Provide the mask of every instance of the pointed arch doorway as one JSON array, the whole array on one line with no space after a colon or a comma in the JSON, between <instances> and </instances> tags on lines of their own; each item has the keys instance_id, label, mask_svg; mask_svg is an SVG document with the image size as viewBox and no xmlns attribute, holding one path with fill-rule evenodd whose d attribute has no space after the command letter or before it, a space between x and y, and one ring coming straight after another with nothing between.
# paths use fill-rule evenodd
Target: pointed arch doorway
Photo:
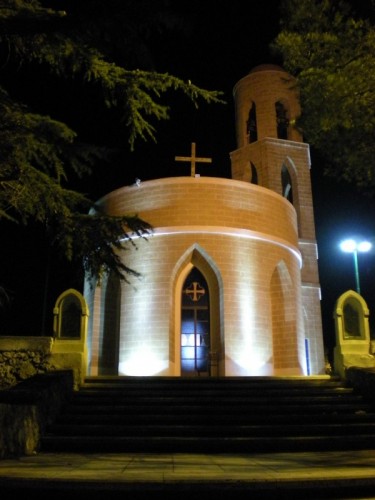
<instances>
[{"instance_id":1,"label":"pointed arch doorway","mask_svg":"<svg viewBox=\"0 0 375 500\"><path fill-rule=\"evenodd\" d=\"M211 342L210 335L210 301L208 284L202 273L194 266L186 278L182 288L181 307L181 376L210 376L210 346Z\"/></svg>"}]
</instances>

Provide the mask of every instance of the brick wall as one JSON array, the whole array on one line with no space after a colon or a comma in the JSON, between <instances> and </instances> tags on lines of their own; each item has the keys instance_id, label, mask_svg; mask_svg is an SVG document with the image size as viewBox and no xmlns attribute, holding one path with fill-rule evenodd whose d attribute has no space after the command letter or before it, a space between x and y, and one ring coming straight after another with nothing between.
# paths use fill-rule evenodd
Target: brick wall
<instances>
[{"instance_id":1,"label":"brick wall","mask_svg":"<svg viewBox=\"0 0 375 500\"><path fill-rule=\"evenodd\" d=\"M301 373L304 365L297 338L303 330L300 296L300 270L301 262L297 239L295 210L285 199L265 188L233 180L210 178L177 177L144 182L139 187L133 186L125 187L110 194L101 202L111 214L135 213L152 224L155 232L149 241L137 240L138 250L124 253L125 262L143 275L140 280L134 279L132 285L123 284L121 291L120 322L120 372L129 373L130 360L150 356L150 364L157 359L159 374L179 375L179 316L181 284L193 264L202 270L211 288L217 290L212 299L212 315L217 315L213 342L220 353L220 374L274 374L273 350L275 343L277 318L271 313L275 304L271 296L272 275L282 261L288 280L288 288L281 288L284 296L279 308L280 321L288 314L291 318L280 355L294 351L293 366L284 367L288 372Z\"/></svg>"},{"instance_id":2,"label":"brick wall","mask_svg":"<svg viewBox=\"0 0 375 500\"><path fill-rule=\"evenodd\" d=\"M138 250L124 253L126 264L142 273L142 279L131 285L123 285L120 294L120 372L129 373L146 359L152 373L179 375L179 349L181 292L184 280L194 265L203 273L211 291L211 330L212 344L219 353L219 375L244 374L304 373L306 369L305 334L311 339L314 373L324 373L324 357L321 346L320 298L310 174L309 148L292 123L301 111L293 79L278 66L259 66L236 84L234 89L237 150L231 153L232 179L177 177L143 182L138 186L127 186L111 193L99 202L107 212L114 215L136 214L151 224L155 231L149 242L137 240ZM93 375L100 364L100 345L103 340L103 329L93 321L91 330ZM289 121L287 137L278 138L276 106L277 101L283 102ZM250 143L247 127L250 108L255 102L258 136L256 142ZM287 169L292 183L293 205L283 197L282 167ZM94 318L101 319L105 296L95 305ZM251 184L252 171L255 167L259 185ZM311 286L315 293L305 292Z\"/></svg>"}]
</instances>

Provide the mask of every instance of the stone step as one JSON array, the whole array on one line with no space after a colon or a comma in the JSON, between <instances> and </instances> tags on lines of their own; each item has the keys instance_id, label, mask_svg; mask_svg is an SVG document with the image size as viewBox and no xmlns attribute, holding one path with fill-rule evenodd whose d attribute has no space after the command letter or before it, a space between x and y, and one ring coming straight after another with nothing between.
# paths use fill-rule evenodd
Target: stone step
<instances>
[{"instance_id":1,"label":"stone step","mask_svg":"<svg viewBox=\"0 0 375 500\"><path fill-rule=\"evenodd\" d=\"M351 396L353 395L352 389L347 388L323 389L319 388L307 388L310 394L306 394L306 388L294 389L295 388L285 389L277 389L267 388L266 395L263 389L246 388L240 389L230 389L230 395L226 388L212 389L184 388L183 390L176 388L159 388L147 391L142 388L107 388L103 394L103 389L88 389L84 387L81 391L75 395L75 399L105 398L122 397L137 398L151 395L155 398L167 397L170 398L198 397L202 399L207 398L224 398L231 399L239 397L265 397L269 398L274 397L310 397Z\"/></svg>"},{"instance_id":2,"label":"stone step","mask_svg":"<svg viewBox=\"0 0 375 500\"><path fill-rule=\"evenodd\" d=\"M70 424L58 424L53 426L53 432L58 435L95 436L102 436L141 437L152 436L159 437L163 436L184 437L188 436L197 438L213 436L226 437L242 437L295 436L302 437L309 436L358 435L375 433L375 422L340 423L336 424L329 423L319 424L298 424L294 423L278 425L270 424L235 425L231 422L219 425L214 422L200 425L182 424L177 423L165 425L149 423L142 425L115 425L108 421L108 424L88 424L84 425Z\"/></svg>"},{"instance_id":3,"label":"stone step","mask_svg":"<svg viewBox=\"0 0 375 500\"><path fill-rule=\"evenodd\" d=\"M78 392L74 393L68 405L42 438L42 450L47 451L106 451L121 452L125 451L178 452L233 452L354 449L375 447L375 409L359 395L336 379L284 378L195 378L158 377L150 378L114 377L88 378Z\"/></svg>"},{"instance_id":4,"label":"stone step","mask_svg":"<svg viewBox=\"0 0 375 500\"><path fill-rule=\"evenodd\" d=\"M352 401L348 402L327 402L323 403L319 402L302 405L297 401L288 404L280 403L257 404L255 408L254 402L242 403L242 401L238 401L223 405L220 401L215 404L203 405L195 402L190 404L182 402L178 405L164 404L141 404L133 402L124 404L117 402L112 402L104 405L100 402L89 404L75 404L66 408L65 414L75 415L91 415L94 411L96 414L121 415L149 415L151 411L154 414L172 415L195 414L202 414L202 409L204 409L204 414L210 415L223 414L223 415L240 413L248 415L256 414L262 416L272 414L280 415L331 414L337 414L374 413L374 409L370 404L360 400L356 402Z\"/></svg>"},{"instance_id":5,"label":"stone step","mask_svg":"<svg viewBox=\"0 0 375 500\"><path fill-rule=\"evenodd\" d=\"M104 394L79 394L71 400L76 404L113 404L115 400L117 404L148 404L152 405L157 404L164 405L177 404L192 404L198 401L202 404L211 405L211 404L228 405L239 402L243 403L259 404L264 403L275 404L282 403L286 405L297 401L303 404L312 404L323 403L336 404L358 402L362 401L361 396L349 393L343 394L339 393L327 395L325 394L309 394L305 392L299 395L290 395L289 393L274 395L266 393L254 395L248 393L219 396L215 394L199 394L193 395L189 393L176 395L165 394L156 395L152 392L148 393L130 394L127 393L115 394L108 393Z\"/></svg>"},{"instance_id":6,"label":"stone step","mask_svg":"<svg viewBox=\"0 0 375 500\"><path fill-rule=\"evenodd\" d=\"M343 433L336 436L298 436L244 437L197 437L149 436L143 438L128 436L58 436L45 436L43 440L43 452L71 452L106 453L111 452L172 453L254 453L312 451L356 450L375 449L375 434L368 434L348 436Z\"/></svg>"},{"instance_id":7,"label":"stone step","mask_svg":"<svg viewBox=\"0 0 375 500\"><path fill-rule=\"evenodd\" d=\"M255 397L264 394L265 388L249 386L237 387L224 386L220 387L210 387L186 386L179 388L175 386L158 386L150 388L142 386L123 386L125 387L117 386L105 387L105 385L88 387L84 385L75 396L90 397L98 397L103 396L112 397L113 395L126 394L130 396L134 396L145 393L151 393L158 397L167 393L169 397L176 396L187 396L187 395L203 397L213 395L220 397L229 395L233 397L247 394ZM310 395L341 395L352 394L352 389L345 387L328 387L314 386L310 387L306 386L300 387L281 387L267 386L267 395L272 396L284 395L288 394L291 396L300 396L306 393L306 388Z\"/></svg>"},{"instance_id":8,"label":"stone step","mask_svg":"<svg viewBox=\"0 0 375 500\"><path fill-rule=\"evenodd\" d=\"M175 424L178 418L179 425L211 424L214 416L215 424L227 423L229 419L232 425L252 425L256 424L261 420L264 425L289 424L298 424L302 422L309 424L330 424L371 423L375 421L375 412L368 412L352 407L350 413L327 412L323 413L318 412L312 413L295 413L291 414L287 410L285 413L275 412L269 413L268 411L261 414L258 411L233 413L228 411L225 413L205 413L204 415L199 411L194 412L168 413L152 413L152 424ZM55 424L63 424L68 421L72 425L91 425L95 424L116 425L148 425L150 422L150 414L146 413L139 413L136 408L131 412L111 412L105 407L106 412L99 413L96 408L94 413L75 413L71 411L65 413L57 419Z\"/></svg>"},{"instance_id":9,"label":"stone step","mask_svg":"<svg viewBox=\"0 0 375 500\"><path fill-rule=\"evenodd\" d=\"M263 390L263 387L284 389L301 388L309 387L309 389L319 388L324 390L331 388L344 388L342 380L336 377L228 377L129 377L125 376L113 377L99 376L97 377L86 377L82 387L86 389L105 388L109 390L112 388L119 388L138 389L143 387L149 389L151 386L154 390L158 388L176 388L179 390L182 388L195 388L201 390L205 388L216 389L229 388L233 389L240 388L251 388Z\"/></svg>"}]
</instances>

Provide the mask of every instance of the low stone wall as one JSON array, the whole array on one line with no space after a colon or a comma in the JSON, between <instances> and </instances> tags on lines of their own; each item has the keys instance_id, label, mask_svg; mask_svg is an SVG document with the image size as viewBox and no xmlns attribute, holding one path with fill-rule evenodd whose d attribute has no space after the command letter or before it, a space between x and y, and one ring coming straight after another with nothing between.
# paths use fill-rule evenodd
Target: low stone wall
<instances>
[{"instance_id":1,"label":"low stone wall","mask_svg":"<svg viewBox=\"0 0 375 500\"><path fill-rule=\"evenodd\" d=\"M40 438L47 425L52 422L64 403L74 390L78 389L84 376L82 345L80 341L59 340L51 337L16 337L0 337L0 458L13 457L32 454L39 450Z\"/></svg>"},{"instance_id":2,"label":"low stone wall","mask_svg":"<svg viewBox=\"0 0 375 500\"><path fill-rule=\"evenodd\" d=\"M11 387L35 375L47 372L51 369L51 359L50 359L53 341L52 337L0 337L0 390Z\"/></svg>"},{"instance_id":3,"label":"low stone wall","mask_svg":"<svg viewBox=\"0 0 375 500\"><path fill-rule=\"evenodd\" d=\"M28 455L38 452L40 445L40 439L47 426L53 422L65 403L72 395L74 388L74 378L72 370L50 372L36 375L8 389L0 391L0 459Z\"/></svg>"},{"instance_id":4,"label":"low stone wall","mask_svg":"<svg viewBox=\"0 0 375 500\"><path fill-rule=\"evenodd\" d=\"M86 355L84 343L80 340L74 340L66 339L62 340L51 337L14 337L0 337L0 391L11 387L38 374L59 370L73 370L75 388L78 389L83 380L86 373Z\"/></svg>"}]
</instances>

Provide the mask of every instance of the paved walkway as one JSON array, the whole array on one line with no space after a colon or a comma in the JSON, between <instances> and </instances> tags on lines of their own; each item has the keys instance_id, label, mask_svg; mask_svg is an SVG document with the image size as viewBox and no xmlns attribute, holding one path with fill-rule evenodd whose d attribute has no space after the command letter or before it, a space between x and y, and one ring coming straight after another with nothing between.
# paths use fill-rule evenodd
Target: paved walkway
<instances>
[{"instance_id":1,"label":"paved walkway","mask_svg":"<svg viewBox=\"0 0 375 500\"><path fill-rule=\"evenodd\" d=\"M33 456L0 460L0 492L8 492L7 500L12 497L8 495L13 491L15 499L21 492L45 491L53 494L56 499L56 492L116 492L123 497L125 492L131 492L131 499L144 497L146 493L160 492L166 499L169 491L173 497L178 499L198 491L214 498L224 498L227 491L230 498L241 493L252 494L251 498L285 498L314 498L375 498L375 450L361 450L357 451L248 454L229 455L225 454L178 454L110 453L102 455L98 454L41 453ZM82 500L87 497L78 494Z\"/></svg>"}]
</instances>

